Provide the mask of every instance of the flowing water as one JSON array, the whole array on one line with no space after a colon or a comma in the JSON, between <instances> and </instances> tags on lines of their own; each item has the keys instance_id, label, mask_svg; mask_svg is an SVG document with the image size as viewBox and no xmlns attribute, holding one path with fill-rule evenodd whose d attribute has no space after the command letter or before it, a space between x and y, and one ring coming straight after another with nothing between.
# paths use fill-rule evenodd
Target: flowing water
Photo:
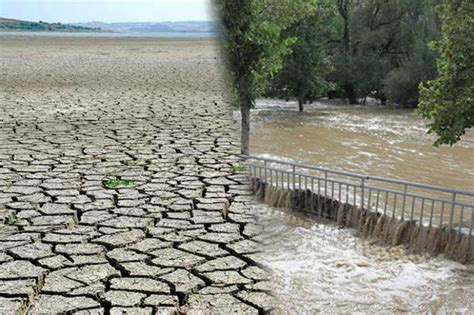
<instances>
[{"instance_id":1,"label":"flowing water","mask_svg":"<svg viewBox=\"0 0 474 315\"><path fill-rule=\"evenodd\" d=\"M409 311L437 313L456 312L468 314L474 311L474 266L465 266L440 258L431 258L407 254L402 247L388 248L380 247L356 236L354 231L316 222L308 218L301 219L281 210L274 210L259 206L263 225L269 229L271 244L262 258L274 272L275 290L280 300L282 313L296 314L361 312L396 313ZM287 160L308 165L316 165L375 176L401 179L474 191L474 133L468 132L464 140L453 147L433 148L434 136L426 134L425 122L411 110L390 109L317 103L308 107L304 113L298 113L296 103L270 100L259 101L252 115L251 148L252 154Z\"/></svg>"},{"instance_id":2,"label":"flowing water","mask_svg":"<svg viewBox=\"0 0 474 315\"><path fill-rule=\"evenodd\" d=\"M406 253L402 247L380 247L358 237L349 229L340 229L330 224L322 224L307 218L302 218L280 210L275 210L259 205L261 224L267 227L268 247L260 259L273 271L274 291L279 302L276 314L333 314L364 313L387 314L402 313L471 314L474 301L474 266L467 266L439 258L430 258Z\"/></svg>"},{"instance_id":3,"label":"flowing water","mask_svg":"<svg viewBox=\"0 0 474 315\"><path fill-rule=\"evenodd\" d=\"M387 109L371 107L316 104L308 106L305 112L297 113L297 104L290 102L264 100L258 103L253 115L253 127L251 141L251 150L253 154L268 154L287 158L308 165L316 165L375 176L401 179L474 191L474 132L469 132L462 142L452 147L433 147L434 136L426 134L426 122L417 115L413 110Z\"/></svg>"}]
</instances>

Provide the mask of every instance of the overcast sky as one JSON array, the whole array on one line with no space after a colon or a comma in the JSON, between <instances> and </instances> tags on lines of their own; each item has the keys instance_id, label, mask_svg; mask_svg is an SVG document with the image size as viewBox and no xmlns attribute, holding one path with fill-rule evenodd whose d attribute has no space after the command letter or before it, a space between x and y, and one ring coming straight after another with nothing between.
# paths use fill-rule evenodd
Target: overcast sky
<instances>
[{"instance_id":1,"label":"overcast sky","mask_svg":"<svg viewBox=\"0 0 474 315\"><path fill-rule=\"evenodd\" d=\"M171 21L208 20L212 19L210 11L210 0L0 0L0 17L34 21L59 22L67 23L74 22L102 21L103 22L148 22Z\"/></svg>"}]
</instances>

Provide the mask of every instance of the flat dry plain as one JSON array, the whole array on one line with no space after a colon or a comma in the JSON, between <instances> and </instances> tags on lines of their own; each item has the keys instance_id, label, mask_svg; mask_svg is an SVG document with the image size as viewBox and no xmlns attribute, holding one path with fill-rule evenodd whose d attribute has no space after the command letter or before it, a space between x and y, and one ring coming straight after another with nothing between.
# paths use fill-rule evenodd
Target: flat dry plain
<instances>
[{"instance_id":1,"label":"flat dry plain","mask_svg":"<svg viewBox=\"0 0 474 315\"><path fill-rule=\"evenodd\" d=\"M48 314L63 313L86 314L111 314L238 313L255 314L268 312L272 306L267 273L256 265L255 256L260 250L261 230L250 210L252 197L246 176L232 173L231 165L239 162L235 131L231 122L231 108L227 101L218 46L213 40L131 39L28 37L0 37L0 314ZM111 176L130 181L108 189L102 180Z\"/></svg>"}]
</instances>

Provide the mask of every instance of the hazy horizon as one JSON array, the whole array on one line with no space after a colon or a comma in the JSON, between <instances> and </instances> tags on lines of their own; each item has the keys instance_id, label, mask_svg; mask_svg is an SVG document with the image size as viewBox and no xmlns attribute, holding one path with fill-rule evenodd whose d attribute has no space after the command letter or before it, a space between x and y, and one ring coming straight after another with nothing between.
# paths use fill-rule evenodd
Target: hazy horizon
<instances>
[{"instance_id":1,"label":"hazy horizon","mask_svg":"<svg viewBox=\"0 0 474 315\"><path fill-rule=\"evenodd\" d=\"M20 20L68 23L83 23L92 22L115 23L147 23L194 21L210 21L214 20L211 12L210 0L139 0L137 1L127 0L11 0L0 0L0 17Z\"/></svg>"}]
</instances>

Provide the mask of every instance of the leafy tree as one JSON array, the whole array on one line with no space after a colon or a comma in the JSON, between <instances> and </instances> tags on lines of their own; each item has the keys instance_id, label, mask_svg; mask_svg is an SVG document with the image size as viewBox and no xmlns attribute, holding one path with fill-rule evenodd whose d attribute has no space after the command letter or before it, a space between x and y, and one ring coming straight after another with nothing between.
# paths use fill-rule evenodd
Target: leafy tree
<instances>
[{"instance_id":1,"label":"leafy tree","mask_svg":"<svg viewBox=\"0 0 474 315\"><path fill-rule=\"evenodd\" d=\"M224 48L227 56L228 66L235 95L241 110L242 121L241 144L241 154L249 155L250 108L254 103L256 97L264 88L271 78L280 70L283 56L290 52L290 46L295 43L295 38L289 38L284 35L284 30L297 20L303 15L311 11L311 0L214 0L215 6L219 14L223 30Z\"/></svg>"},{"instance_id":2,"label":"leafy tree","mask_svg":"<svg viewBox=\"0 0 474 315\"><path fill-rule=\"evenodd\" d=\"M385 76L383 83L383 92L391 102L415 107L418 103L419 99L419 87L420 82L433 79L437 76L436 61L437 54L429 47L428 43L440 38L440 28L439 21L434 10L433 3L425 1L425 5L421 5L407 14L404 18L400 30L401 43L405 45L405 52L401 53L397 59L397 63L395 68Z\"/></svg>"},{"instance_id":3,"label":"leafy tree","mask_svg":"<svg viewBox=\"0 0 474 315\"><path fill-rule=\"evenodd\" d=\"M342 35L334 50L335 58L336 62L334 63L335 69L332 78L344 92L351 104L357 103L357 97L355 91L353 74L355 73L355 69L353 66L352 68L353 62L351 39L350 24L351 11L353 0L336 0L336 6L341 19L339 28Z\"/></svg>"},{"instance_id":4,"label":"leafy tree","mask_svg":"<svg viewBox=\"0 0 474 315\"><path fill-rule=\"evenodd\" d=\"M339 15L339 40L334 42L333 53L335 57L335 70L329 77L336 82L341 92L349 99L350 103L357 103L359 98L363 98L367 96L374 96L384 101L389 96L392 101L410 99L410 97L399 97L408 86L410 91L415 91L420 79L433 78L433 59L425 45L436 37L438 26L434 23L435 17L431 9L433 0L399 0L395 1L377 0L335 0ZM421 63L417 69L424 72L417 77L408 81L403 70L398 69L410 66L414 62ZM403 79L405 84L399 85L398 78ZM417 99L417 92L412 94Z\"/></svg>"},{"instance_id":5,"label":"leafy tree","mask_svg":"<svg viewBox=\"0 0 474 315\"><path fill-rule=\"evenodd\" d=\"M431 120L428 131L438 135L435 145L447 144L451 145L459 141L466 131L474 125L474 2L470 0L444 0L438 9L442 25L442 37L440 41L434 42L432 46L440 53L437 63L439 75L436 79L420 85L420 102L419 111L425 117Z\"/></svg>"},{"instance_id":6,"label":"leafy tree","mask_svg":"<svg viewBox=\"0 0 474 315\"><path fill-rule=\"evenodd\" d=\"M328 54L328 38L334 37L335 7L327 2L320 2L313 13L304 17L298 21L285 32L285 36L296 38L296 43L291 47L292 53L285 56L282 69L275 77L268 92L269 96L283 97L284 98L297 97L299 105L299 112L303 111L303 106L309 98L326 94L333 87L327 79L328 75L332 70L332 63Z\"/></svg>"},{"instance_id":7,"label":"leafy tree","mask_svg":"<svg viewBox=\"0 0 474 315\"><path fill-rule=\"evenodd\" d=\"M400 65L386 75L383 82L383 92L387 99L394 103L414 107L418 104L419 98L419 87L420 82L435 78L437 74L436 65L436 54L428 49L426 44L424 41L420 41L407 56L401 58Z\"/></svg>"}]
</instances>

